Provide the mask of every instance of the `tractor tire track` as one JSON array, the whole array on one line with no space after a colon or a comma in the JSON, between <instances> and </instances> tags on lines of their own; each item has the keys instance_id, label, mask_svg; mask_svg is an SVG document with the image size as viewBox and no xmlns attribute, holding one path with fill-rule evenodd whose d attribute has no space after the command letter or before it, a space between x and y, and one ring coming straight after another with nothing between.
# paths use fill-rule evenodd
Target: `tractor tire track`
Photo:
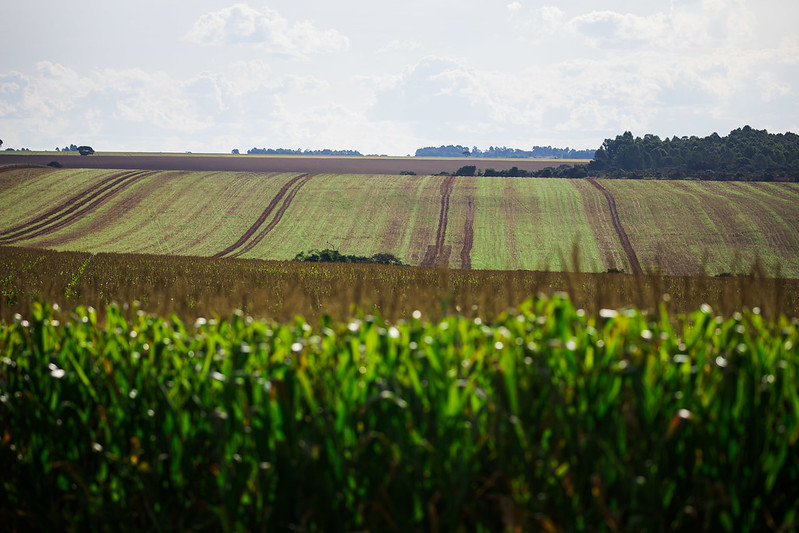
<instances>
[{"instance_id":1,"label":"tractor tire track","mask_svg":"<svg viewBox=\"0 0 799 533\"><path fill-rule=\"evenodd\" d=\"M470 255L474 240L474 227L473 229L475 208L474 205L474 198L471 196L467 196L466 201L466 218L464 228L464 240L460 255L462 269L471 269L471 260Z\"/></svg>"},{"instance_id":2,"label":"tractor tire track","mask_svg":"<svg viewBox=\"0 0 799 533\"><path fill-rule=\"evenodd\" d=\"M134 172L128 172L121 174L114 174L102 180L96 184L68 199L52 209L26 222L10 228L0 231L0 239L6 237L11 238L15 237L17 233L33 231L42 227L47 224L46 220L55 217L64 215L63 211L67 210L75 204L85 201L86 197L95 194L100 194L113 187L136 173Z\"/></svg>"},{"instance_id":3,"label":"tractor tire track","mask_svg":"<svg viewBox=\"0 0 799 533\"><path fill-rule=\"evenodd\" d=\"M13 244L22 240L30 239L50 234L71 224L100 207L124 190L147 175L152 175L153 171L134 171L129 172L98 190L96 186L89 189L90 194L86 195L86 191L62 204L67 208L53 214L45 220L33 225L27 225L23 229L5 237L0 238L0 244Z\"/></svg>"},{"instance_id":4,"label":"tractor tire track","mask_svg":"<svg viewBox=\"0 0 799 533\"><path fill-rule=\"evenodd\" d=\"M254 248L278 223L301 187L313 177L309 174L300 174L287 182L278 192L252 226L231 246L213 256L219 258L226 256L233 257L238 257ZM270 223L257 235L253 237L259 229L269 217L284 197L287 196Z\"/></svg>"},{"instance_id":5,"label":"tractor tire track","mask_svg":"<svg viewBox=\"0 0 799 533\"><path fill-rule=\"evenodd\" d=\"M441 199L441 204L435 245L428 247L422 262L421 266L426 267L431 267L438 266L443 260L442 254L445 250L444 241L446 233L450 200L450 196L454 187L455 176L447 176L440 185Z\"/></svg>"},{"instance_id":6,"label":"tractor tire track","mask_svg":"<svg viewBox=\"0 0 799 533\"><path fill-rule=\"evenodd\" d=\"M593 178L588 178L588 182L603 193L607 201L611 217L612 223L619 238L634 274L643 274L643 270L626 233L621 223L616 206L615 199L612 194Z\"/></svg>"}]
</instances>

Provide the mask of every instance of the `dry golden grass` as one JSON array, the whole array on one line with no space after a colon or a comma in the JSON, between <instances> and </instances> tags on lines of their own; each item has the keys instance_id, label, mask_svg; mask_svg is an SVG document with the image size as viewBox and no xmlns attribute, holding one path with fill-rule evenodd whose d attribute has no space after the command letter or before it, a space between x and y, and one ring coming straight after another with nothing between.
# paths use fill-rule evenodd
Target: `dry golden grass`
<instances>
[{"instance_id":1,"label":"dry golden grass","mask_svg":"<svg viewBox=\"0 0 799 533\"><path fill-rule=\"evenodd\" d=\"M374 265L300 263L269 261L124 254L90 254L0 246L0 319L7 321L16 313L27 316L33 300L57 303L66 310L77 305L92 305L99 309L109 302L140 302L140 309L164 316L173 312L185 320L203 316L226 316L238 308L255 317L286 321L300 315L313 322L325 315L340 319L359 312L378 313L390 322L409 317L416 309L432 319L455 312L489 319L539 293L567 292L575 305L593 313L599 309L631 306L654 312L663 302L670 313L687 313L707 303L719 314L728 316L744 308L759 307L765 316L799 316L799 280L766 277L756 264L749 276L711 277L679 277L656 274L633 275L566 272L452 270Z\"/></svg>"}]
</instances>

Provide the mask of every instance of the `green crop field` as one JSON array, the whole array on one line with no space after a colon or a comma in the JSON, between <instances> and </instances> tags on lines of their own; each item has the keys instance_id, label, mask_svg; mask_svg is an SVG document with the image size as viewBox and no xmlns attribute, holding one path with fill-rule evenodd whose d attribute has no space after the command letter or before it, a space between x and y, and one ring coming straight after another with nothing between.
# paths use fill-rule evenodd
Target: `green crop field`
<instances>
[{"instance_id":1,"label":"green crop field","mask_svg":"<svg viewBox=\"0 0 799 533\"><path fill-rule=\"evenodd\" d=\"M799 469L799 396L796 389L799 322L764 320L757 311L718 318L707 305L686 317L646 316L637 311L585 313L560 296L529 301L489 323L452 314L435 323L415 316L394 325L372 317L325 323L318 329L300 319L274 325L237 314L230 319L184 322L174 316L166 320L114 306L102 310L79 307L69 314L36 304L29 318L0 323L0 516L9 530L398 531L790 531L796 528Z\"/></svg>"},{"instance_id":2,"label":"green crop field","mask_svg":"<svg viewBox=\"0 0 799 533\"><path fill-rule=\"evenodd\" d=\"M768 273L799 278L799 187L795 184L769 184L617 180L582 180L467 177L175 171L61 170L17 168L0 172L0 244L78 251L236 257L285 260L304 250L334 247L348 254L392 253L408 264L480 269L573 269L600 272L612 269L633 272L638 261L643 269L678 275L742 273L758 260Z\"/></svg>"},{"instance_id":3,"label":"green crop field","mask_svg":"<svg viewBox=\"0 0 799 533\"><path fill-rule=\"evenodd\" d=\"M43 530L358 531L793 531L798 524L796 485L799 480L799 350L799 187L795 184L585 180L314 173L11 168L0 172L0 520L11 531ZM347 254L393 253L412 266L285 262L300 251L333 246Z\"/></svg>"}]
</instances>

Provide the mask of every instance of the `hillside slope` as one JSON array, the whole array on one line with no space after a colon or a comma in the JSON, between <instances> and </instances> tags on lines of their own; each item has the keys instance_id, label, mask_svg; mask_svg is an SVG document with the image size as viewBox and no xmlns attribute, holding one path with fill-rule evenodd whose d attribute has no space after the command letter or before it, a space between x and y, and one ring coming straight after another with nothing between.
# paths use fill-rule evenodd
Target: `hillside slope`
<instances>
[{"instance_id":1,"label":"hillside slope","mask_svg":"<svg viewBox=\"0 0 799 533\"><path fill-rule=\"evenodd\" d=\"M576 260L583 271L659 269L668 274L744 272L758 257L771 275L779 268L783 276L799 277L799 185L783 183L734 183L613 180L580 180L474 177L134 170L13 168L0 171L0 244L96 252L144 253L273 259L289 259L300 251L333 246L348 254L392 253L408 264L479 269L572 269Z\"/></svg>"}]
</instances>

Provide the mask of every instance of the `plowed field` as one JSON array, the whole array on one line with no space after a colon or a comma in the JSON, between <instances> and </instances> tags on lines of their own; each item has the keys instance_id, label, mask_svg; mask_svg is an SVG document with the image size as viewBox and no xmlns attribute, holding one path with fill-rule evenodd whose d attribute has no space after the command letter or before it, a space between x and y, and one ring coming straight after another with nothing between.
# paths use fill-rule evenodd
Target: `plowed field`
<instances>
[{"instance_id":1,"label":"plowed field","mask_svg":"<svg viewBox=\"0 0 799 533\"><path fill-rule=\"evenodd\" d=\"M602 272L611 269L635 272L639 269L681 275L747 272L755 261L760 261L768 274L799 278L799 185L791 184L503 178L368 174L325 174L302 172L129 171L102 169L45 169L15 168L0 172L0 243L60 250L252 258L286 260L303 251L333 247L346 254L369 255L381 252L392 253L408 264L457 268L509 270L572 270Z\"/></svg>"},{"instance_id":2,"label":"plowed field","mask_svg":"<svg viewBox=\"0 0 799 533\"><path fill-rule=\"evenodd\" d=\"M490 168L500 170L515 167L529 172L563 164L585 164L587 160L529 159L487 159L366 156L362 157L273 155L170 154L140 153L132 154L100 153L90 156L81 156L74 152L58 152L27 154L0 152L0 167L11 165L46 165L55 160L65 168L168 170L262 172L334 173L355 174L399 174L404 171L411 171L417 174L437 174L443 172L453 173L464 165L475 165L480 172Z\"/></svg>"}]
</instances>

